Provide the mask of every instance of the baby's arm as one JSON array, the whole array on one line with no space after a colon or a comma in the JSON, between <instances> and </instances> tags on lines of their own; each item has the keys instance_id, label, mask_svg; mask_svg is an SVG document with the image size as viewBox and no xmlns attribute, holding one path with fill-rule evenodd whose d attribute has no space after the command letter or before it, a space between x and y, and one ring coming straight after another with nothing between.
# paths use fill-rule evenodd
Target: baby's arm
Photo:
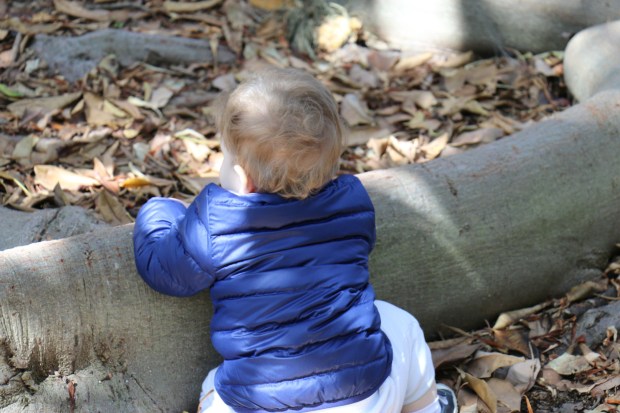
<instances>
[{"instance_id":1,"label":"baby's arm","mask_svg":"<svg viewBox=\"0 0 620 413\"><path fill-rule=\"evenodd\" d=\"M212 285L212 276L203 269L188 252L184 244L184 236L183 232L187 210L186 206L181 202L173 199L159 198L153 198L142 207L137 218L133 234L135 260L138 271L147 284L156 290L162 293L175 296L190 296Z\"/></svg>"}]
</instances>

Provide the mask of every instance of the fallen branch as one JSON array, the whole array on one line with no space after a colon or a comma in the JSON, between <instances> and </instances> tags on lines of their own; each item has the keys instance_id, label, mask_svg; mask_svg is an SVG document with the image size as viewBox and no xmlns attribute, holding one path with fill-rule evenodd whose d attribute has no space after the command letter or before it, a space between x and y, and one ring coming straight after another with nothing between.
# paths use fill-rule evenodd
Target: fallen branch
<instances>
[{"instance_id":1,"label":"fallen branch","mask_svg":"<svg viewBox=\"0 0 620 413\"><path fill-rule=\"evenodd\" d=\"M217 46L217 52L214 59L209 41L172 36L154 35L133 32L122 30L107 29L89 33L76 37L37 35L32 47L39 57L46 61L52 71L62 74L66 79L72 82L80 78L97 65L99 61L107 55L114 54L121 65L128 66L137 62L145 62L157 65L200 63L233 63L237 57L226 47L221 45Z\"/></svg>"}]
</instances>

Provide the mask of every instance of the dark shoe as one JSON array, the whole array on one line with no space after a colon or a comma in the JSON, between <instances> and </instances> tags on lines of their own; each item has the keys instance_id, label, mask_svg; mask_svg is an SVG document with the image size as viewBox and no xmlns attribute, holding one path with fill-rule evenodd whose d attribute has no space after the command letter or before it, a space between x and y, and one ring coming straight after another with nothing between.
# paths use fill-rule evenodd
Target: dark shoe
<instances>
[{"instance_id":1,"label":"dark shoe","mask_svg":"<svg viewBox=\"0 0 620 413\"><path fill-rule=\"evenodd\" d=\"M453 390L444 384L440 383L437 383L437 391L440 405L441 409L441 413L458 413L458 408L456 396Z\"/></svg>"}]
</instances>

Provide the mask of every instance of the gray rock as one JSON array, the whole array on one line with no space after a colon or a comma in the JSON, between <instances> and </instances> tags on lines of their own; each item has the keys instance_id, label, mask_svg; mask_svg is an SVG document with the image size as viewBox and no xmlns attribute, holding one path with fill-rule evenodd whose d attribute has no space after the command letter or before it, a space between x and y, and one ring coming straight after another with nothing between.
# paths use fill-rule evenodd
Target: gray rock
<instances>
[{"instance_id":1,"label":"gray rock","mask_svg":"<svg viewBox=\"0 0 620 413\"><path fill-rule=\"evenodd\" d=\"M606 337L606 332L608 327L613 326L620 331L620 301L605 305L601 307L588 310L577 322L576 337L583 335L589 347L593 347L599 345Z\"/></svg>"}]
</instances>

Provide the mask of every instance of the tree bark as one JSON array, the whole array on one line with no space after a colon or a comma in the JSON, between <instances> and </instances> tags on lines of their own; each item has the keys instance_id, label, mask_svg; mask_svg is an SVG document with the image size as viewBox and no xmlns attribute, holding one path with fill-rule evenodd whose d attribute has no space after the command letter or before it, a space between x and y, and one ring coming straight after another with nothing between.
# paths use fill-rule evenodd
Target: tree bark
<instances>
[{"instance_id":1,"label":"tree bark","mask_svg":"<svg viewBox=\"0 0 620 413\"><path fill-rule=\"evenodd\" d=\"M620 151L620 92L606 91L558 115L534 125L517 134L469 152L420 165L367 173L360 176L371 195L377 211L378 245L370 260L377 295L409 310L418 317L426 332L433 333L442 323L467 328L480 325L485 319L491 321L502 311L536 304L552 296L560 295L579 282L600 276L620 235L620 165L617 161Z\"/></svg>"},{"instance_id":2,"label":"tree bark","mask_svg":"<svg viewBox=\"0 0 620 413\"><path fill-rule=\"evenodd\" d=\"M216 353L210 348L208 326L211 315L208 292L182 301L153 292L134 270L130 225L106 229L62 240L44 242L2 251L0 260L0 338L3 345L0 349L0 372L4 371L4 381L0 387L0 412L70 411L66 380L76 381L76 411L169 412L195 409L201 378L219 361ZM31 376L30 390L37 389L32 395L24 392Z\"/></svg>"}]
</instances>

